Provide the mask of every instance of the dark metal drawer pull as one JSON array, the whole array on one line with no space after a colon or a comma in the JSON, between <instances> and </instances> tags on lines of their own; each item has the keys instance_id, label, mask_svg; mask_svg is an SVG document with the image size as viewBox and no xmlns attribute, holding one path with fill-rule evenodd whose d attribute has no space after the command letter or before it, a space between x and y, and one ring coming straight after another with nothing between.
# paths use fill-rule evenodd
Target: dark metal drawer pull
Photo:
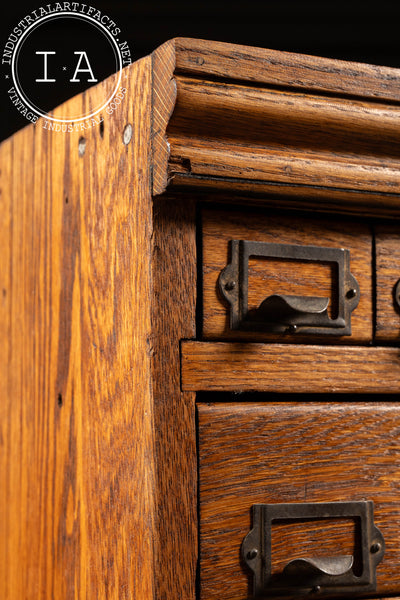
<instances>
[{"instance_id":1,"label":"dark metal drawer pull","mask_svg":"<svg viewBox=\"0 0 400 600\"><path fill-rule=\"evenodd\" d=\"M317 297L310 297L274 294L265 299L260 305L257 311L257 318L262 318L265 323L279 323L289 327L291 330L300 325L306 321L311 324L329 328L331 322L327 310L329 303L329 298ZM339 320L339 326L344 328L344 320Z\"/></svg>"},{"instance_id":2,"label":"dark metal drawer pull","mask_svg":"<svg viewBox=\"0 0 400 600\"><path fill-rule=\"evenodd\" d=\"M354 502L271 504L257 504L252 506L253 520L253 528L243 540L242 549L243 560L253 573L253 592L255 598L264 598L274 596L293 596L313 593L335 595L372 592L376 590L376 567L383 558L385 547L383 536L373 521L373 501ZM291 520L319 520L333 518L355 518L359 520L360 528L359 552L360 558L359 572L353 572L354 557L347 555L328 557L296 557L288 562L281 573L272 573L271 527L274 521Z\"/></svg>"},{"instance_id":3,"label":"dark metal drawer pull","mask_svg":"<svg viewBox=\"0 0 400 600\"><path fill-rule=\"evenodd\" d=\"M221 272L219 278L219 290L230 306L230 327L234 330L261 331L279 333L293 333L298 332L312 334L351 335L351 313L358 305L360 294L358 283L350 271L350 253L348 249L268 243L240 240L230 240L231 261ZM249 257L284 259L302 262L319 262L335 264L337 268L338 282L337 315L332 319L328 313L329 298L314 296L299 296L281 293L268 296L256 310L248 310Z\"/></svg>"},{"instance_id":4,"label":"dark metal drawer pull","mask_svg":"<svg viewBox=\"0 0 400 600\"><path fill-rule=\"evenodd\" d=\"M283 570L282 575L293 582L306 583L310 581L314 578L320 575L334 577L341 575L349 574L354 562L354 558L351 554L345 556L313 558L301 558L290 561Z\"/></svg>"}]
</instances>

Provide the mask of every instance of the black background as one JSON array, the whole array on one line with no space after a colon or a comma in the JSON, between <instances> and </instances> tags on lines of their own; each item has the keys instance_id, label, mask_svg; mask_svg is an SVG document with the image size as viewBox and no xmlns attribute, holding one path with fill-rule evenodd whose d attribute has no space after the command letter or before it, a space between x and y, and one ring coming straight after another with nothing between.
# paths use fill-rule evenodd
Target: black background
<instances>
[{"instance_id":1,"label":"black background","mask_svg":"<svg viewBox=\"0 0 400 600\"><path fill-rule=\"evenodd\" d=\"M400 0L393 2L366 2L311 0L256 1L252 0L233 1L205 0L193 3L188 0L149 0L145 2L138 0L118 0L114 2L98 0L94 2L84 1L86 5L91 5L109 15L122 30L121 38L128 41L134 60L148 54L156 47L168 39L178 36L202 38L303 53L390 66L400 67ZM1 9L0 41L2 50L9 34L21 19L32 10L48 3L39 1L12 3L6 0ZM1 72L1 101L2 111L0 139L4 139L28 123L11 104L7 94L10 82L4 80L4 68ZM49 106L54 107L66 99L54 90L54 97L49 97ZM69 29L64 35L74 35Z\"/></svg>"}]
</instances>

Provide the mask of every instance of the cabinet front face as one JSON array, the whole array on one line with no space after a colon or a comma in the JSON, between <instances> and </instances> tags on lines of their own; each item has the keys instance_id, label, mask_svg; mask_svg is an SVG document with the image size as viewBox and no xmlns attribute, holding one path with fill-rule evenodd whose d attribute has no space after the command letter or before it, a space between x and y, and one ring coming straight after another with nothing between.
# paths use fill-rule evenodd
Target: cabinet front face
<instances>
[{"instance_id":1,"label":"cabinet front face","mask_svg":"<svg viewBox=\"0 0 400 600\"><path fill-rule=\"evenodd\" d=\"M400 243L396 230L377 224L381 219L398 217L399 181L399 78L396 72L284 54L251 54L251 49L220 45L212 51L207 42L176 41L165 70L159 55L154 56L154 149L162 149L154 164L152 188L162 193L167 188L198 203L196 333L180 335L180 392L198 395L197 445L199 466L200 600L319 596L364 598L400 594L399 477L399 403L387 394L397 394L400 383L398 339L400 307ZM175 292L170 282L155 293L166 298L165 320L173 321L185 299L186 290L195 290L188 277ZM156 354L163 376L170 357ZM177 420L175 434L178 447L184 437ZM171 455L168 445L161 440L165 460ZM183 537L177 556L186 558ZM214 396L213 392L229 394L229 402ZM160 168L168 163L168 171L160 176ZM242 394L260 392L251 399Z\"/></svg>"},{"instance_id":2,"label":"cabinet front face","mask_svg":"<svg viewBox=\"0 0 400 600\"><path fill-rule=\"evenodd\" d=\"M183 389L206 391L198 396L199 525L200 533L200 600L242 600L246 598L308 598L316 594L329 597L376 597L400 594L400 403L387 393L397 391L396 367L385 362L389 355L397 363L397 346L400 321L400 241L398 225L365 219L236 208L203 207L201 214L201 269L202 343L183 345ZM194 385L196 366L203 371ZM318 365L325 360L323 373Z\"/></svg>"},{"instance_id":3,"label":"cabinet front face","mask_svg":"<svg viewBox=\"0 0 400 600\"><path fill-rule=\"evenodd\" d=\"M257 401L241 402L215 402L219 396L206 395L212 402L198 402L201 600L242 600L255 594L259 597L265 584L265 596L309 597L313 590L323 595L380 597L400 593L400 503L400 402L371 400L365 397L355 402L344 396L342 401L318 402L304 395L302 402ZM273 505L275 517L268 524L259 512L258 505ZM369 513L367 524L359 512L360 506ZM296 508L297 513L286 513L286 504ZM251 543L244 541L251 531ZM262 401L268 398L264 395L258 395Z\"/></svg>"}]
</instances>

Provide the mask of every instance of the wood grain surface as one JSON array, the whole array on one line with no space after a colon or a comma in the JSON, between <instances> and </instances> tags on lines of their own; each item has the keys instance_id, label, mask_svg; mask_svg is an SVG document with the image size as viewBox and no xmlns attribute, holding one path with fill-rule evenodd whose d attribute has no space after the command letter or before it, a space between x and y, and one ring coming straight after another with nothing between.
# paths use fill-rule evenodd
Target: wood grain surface
<instances>
[{"instance_id":1,"label":"wood grain surface","mask_svg":"<svg viewBox=\"0 0 400 600\"><path fill-rule=\"evenodd\" d=\"M372 307L372 235L368 225L349 221L328 219L324 220L271 213L211 210L205 209L202 213L203 291L203 335L204 339L274 340L291 343L315 341L319 343L365 343L372 339L373 312ZM229 243L231 239L260 241L272 243L311 245L329 248L347 248L350 252L350 268L360 287L360 303L351 315L352 336L308 336L299 334L289 335L236 331L230 330L229 317L230 307L221 296L218 287L218 278L222 270L229 262ZM338 296L338 277L332 263L328 264L263 260L257 257L249 260L249 284L248 307L255 310L267 296L275 293L325 297L330 298L331 316L336 315Z\"/></svg>"},{"instance_id":2,"label":"wood grain surface","mask_svg":"<svg viewBox=\"0 0 400 600\"><path fill-rule=\"evenodd\" d=\"M214 41L185 38L174 38L177 73L197 76L204 79L210 76L226 79L246 81L273 86L291 87L306 90L313 90L344 95L383 99L398 102L400 98L400 74L398 69L299 54Z\"/></svg>"},{"instance_id":3,"label":"wood grain surface","mask_svg":"<svg viewBox=\"0 0 400 600\"><path fill-rule=\"evenodd\" d=\"M318 557L347 556L352 555L354 559L353 570L356 575L362 575L362 559L361 550L358 544L360 537L360 524L356 518L344 518L316 520L308 520L298 521L281 519L273 522L270 530L271 540L271 575L277 575L281 573L290 560L297 557L306 557L313 558Z\"/></svg>"},{"instance_id":4,"label":"wood grain surface","mask_svg":"<svg viewBox=\"0 0 400 600\"><path fill-rule=\"evenodd\" d=\"M318 185L391 193L400 191L400 158L397 141L400 107L347 99L309 95L291 90L285 91L246 87L230 83L185 78L177 76L178 101L168 128L168 137L171 147L171 176L184 167L190 175L209 177L221 177Z\"/></svg>"},{"instance_id":5,"label":"wood grain surface","mask_svg":"<svg viewBox=\"0 0 400 600\"><path fill-rule=\"evenodd\" d=\"M347 393L398 393L400 382L400 352L399 348L373 347L346 347L249 343L233 343L184 341L182 345L182 388L186 391L265 391L285 393L295 392L310 393L340 392Z\"/></svg>"},{"instance_id":6,"label":"wood grain surface","mask_svg":"<svg viewBox=\"0 0 400 600\"><path fill-rule=\"evenodd\" d=\"M285 203L289 199L298 206L323 210L326 206L352 213L399 215L400 167L397 140L400 77L398 70L387 68L202 40L177 38L160 47L153 55L154 100L153 135L153 185L154 193L161 194L167 186L247 192L253 196L253 202L269 203L263 194L274 193ZM168 176L163 171L167 160L169 164Z\"/></svg>"},{"instance_id":7,"label":"wood grain surface","mask_svg":"<svg viewBox=\"0 0 400 600\"><path fill-rule=\"evenodd\" d=\"M165 191L168 183L168 162L170 154L170 150L166 134L166 128L176 102L176 85L173 75L175 67L175 50L173 41L168 41L153 52L151 56L152 62L152 157L151 165L152 179L152 189L154 195L160 194Z\"/></svg>"},{"instance_id":8,"label":"wood grain surface","mask_svg":"<svg viewBox=\"0 0 400 600\"><path fill-rule=\"evenodd\" d=\"M195 399L196 390L254 390L326 392L396 392L400 383L399 350L392 348L335 347L181 342L182 338L195 338L196 255L194 198L166 193L153 204L151 194L164 194L173 172L184 186L189 182L246 194L246 201L268 203L263 191L275 189L274 204L284 195L288 204L368 214L399 214L397 120L400 81L398 71L200 41L170 41L154 53L124 70L122 82L127 96L112 116L104 114L101 125L66 134L45 129L42 121L19 132L0 146L0 337L0 449L0 598L7 600L128 600L195 600L197 551ZM370 239L368 230L357 225L312 227L305 222L290 227L300 240L317 239L324 228L324 244L358 248L351 269L367 291L353 317L358 342L371 339ZM89 109L114 88L115 76L57 108L53 115L66 117ZM385 424L390 451L379 458L388 475L381 488L397 493L393 472L397 450L393 429ZM334 287L329 270L311 272L325 294ZM210 238L216 243L221 224L216 219ZM394 585L379 588L379 593L397 594ZM348 547L348 537L334 534L334 539ZM132 125L132 138L123 135L127 124ZM279 127L283 123L298 123L297 129ZM255 279L260 277L257 264L252 266ZM212 578L201 589L211 590ZM292 147L284 150L286 136Z\"/></svg>"},{"instance_id":9,"label":"wood grain surface","mask_svg":"<svg viewBox=\"0 0 400 600\"><path fill-rule=\"evenodd\" d=\"M154 431L151 388L151 360L148 341L151 331L150 299L151 219L150 159L151 61L148 57L124 70L122 82L128 94L113 116L103 114L104 124L68 134L44 129L42 121L21 131L1 145L1 345L1 518L0 597L6 600L152 599L154 582L153 553L155 499ZM59 107L54 114L59 117L86 111L114 88L115 76ZM131 142L125 145L122 134L128 122L134 128Z\"/></svg>"},{"instance_id":10,"label":"wood grain surface","mask_svg":"<svg viewBox=\"0 0 400 600\"><path fill-rule=\"evenodd\" d=\"M334 148L349 160L356 150L369 152L371 160L374 154L399 157L399 150L396 144L397 134L400 128L398 121L400 106L374 102L300 92L292 89L281 90L262 87L252 87L231 82L184 77L175 74L175 81L179 95L179 100L169 125L169 132L197 132L198 137L217 132L218 137L235 140L246 140L255 144L268 141L270 145L293 146L303 138L309 148ZM234 115L234 122L229 118ZM378 132L381 138L376 139Z\"/></svg>"},{"instance_id":11,"label":"wood grain surface","mask_svg":"<svg viewBox=\"0 0 400 600\"><path fill-rule=\"evenodd\" d=\"M395 302L395 288L397 283L400 279L400 226L392 225L377 225L375 229L376 259L376 340L384 342L389 342L397 344L400 342L400 310L397 303L400 297Z\"/></svg>"},{"instance_id":12,"label":"wood grain surface","mask_svg":"<svg viewBox=\"0 0 400 600\"><path fill-rule=\"evenodd\" d=\"M252 189L256 189L259 182L273 182L338 188L355 189L361 191L381 193L400 193L400 165L391 160L379 159L372 164L365 161L338 160L328 152L318 152L310 151L306 148L283 148L279 150L261 146L256 148L249 146L237 145L228 141L216 139L211 146L206 139L180 139L171 137L171 159L170 176L174 176L175 172L182 173L182 164L187 177L182 182L188 186L192 176L205 179L210 178L229 178L234 189L236 180L256 181Z\"/></svg>"},{"instance_id":13,"label":"wood grain surface","mask_svg":"<svg viewBox=\"0 0 400 600\"><path fill-rule=\"evenodd\" d=\"M274 193L287 202L288 197L299 206L324 210L327 205L336 210L340 207L351 213L399 215L400 167L397 140L400 77L399 70L208 41L178 38L168 42L153 53L154 108L153 125L153 189L155 194L163 193L167 185L211 189L227 189L231 191L252 193L254 202L266 203L263 193ZM168 176L164 168L168 159Z\"/></svg>"},{"instance_id":14,"label":"wood grain surface","mask_svg":"<svg viewBox=\"0 0 400 600\"><path fill-rule=\"evenodd\" d=\"M157 538L155 549L156 558L154 566L155 580L155 599L194 600L197 562L197 483L195 393L180 391L180 339L195 337L196 275L196 217L195 204L187 200L161 197L154 201L153 258L153 301L152 318L153 328L151 341L153 386L157 489L157 510L156 514Z\"/></svg>"},{"instance_id":15,"label":"wood grain surface","mask_svg":"<svg viewBox=\"0 0 400 600\"><path fill-rule=\"evenodd\" d=\"M400 405L396 402L310 402L308 397L297 403L214 403L210 393L210 403L198 403L200 486L200 544L201 600L240 600L247 597L250 575L240 559L240 548L243 539L251 528L251 506L256 503L315 502L373 500L375 505L375 523L380 529L386 542L386 554L377 569L377 595L400 594L400 541L399 537L400 451L399 439ZM351 552L358 547L352 521L330 521L325 529L311 522L306 527L281 524L273 534L274 570L279 572L284 564L300 555L313 556Z\"/></svg>"}]
</instances>

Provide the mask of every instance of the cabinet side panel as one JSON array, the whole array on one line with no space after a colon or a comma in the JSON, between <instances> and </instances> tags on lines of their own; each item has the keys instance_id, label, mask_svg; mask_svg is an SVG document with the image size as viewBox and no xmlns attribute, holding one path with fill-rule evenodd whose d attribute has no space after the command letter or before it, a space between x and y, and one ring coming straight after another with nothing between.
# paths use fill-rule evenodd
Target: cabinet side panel
<instances>
[{"instance_id":1,"label":"cabinet side panel","mask_svg":"<svg viewBox=\"0 0 400 600\"><path fill-rule=\"evenodd\" d=\"M0 247L2 260L0 262L0 359L0 504L0 588L4 597L8 597L10 590L11 583L14 579L18 587L16 594L21 590L21 582L17 580L18 570L18 561L10 561L8 565L5 558L14 555L17 538L12 535L14 515L20 512L19 505L16 501L12 507L9 495L10 486L18 489L20 478L20 464L13 458L20 450L20 429L16 420L12 421L8 406L8 392L11 385L8 363L10 353L11 315L10 289L11 271L11 260L10 253L12 237L11 203L10 196L12 187L11 182L13 174L13 140L9 139L1 147L1 168L0 175L1 179L0 196ZM6 469L9 463L13 463L13 469Z\"/></svg>"},{"instance_id":2,"label":"cabinet side panel","mask_svg":"<svg viewBox=\"0 0 400 600\"><path fill-rule=\"evenodd\" d=\"M126 69L121 79L127 95L111 116L104 111L102 124L68 133L49 131L42 120L18 133L1 147L3 190L1 207L2 297L0 318L7 370L2 371L2 467L0 485L5 510L0 563L8 573L0 578L0 596L8 600L71 600L153 598L153 511L154 507L153 434L149 344L150 326L150 246L151 234L150 157L151 62L146 58ZM116 85L114 76L58 108L54 114L59 117L89 112ZM123 134L126 125L131 123L133 134L130 143ZM10 169L10 144L13 148L12 173Z\"/></svg>"}]
</instances>

